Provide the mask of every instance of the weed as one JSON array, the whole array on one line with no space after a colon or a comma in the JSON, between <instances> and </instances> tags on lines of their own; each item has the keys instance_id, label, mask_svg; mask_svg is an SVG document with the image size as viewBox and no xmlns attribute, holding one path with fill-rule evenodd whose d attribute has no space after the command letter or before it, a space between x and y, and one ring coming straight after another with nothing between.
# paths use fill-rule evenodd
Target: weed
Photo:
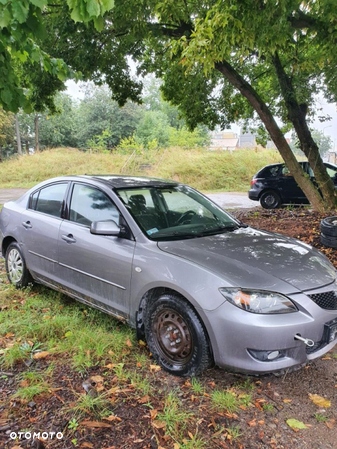
<instances>
[{"instance_id":1,"label":"weed","mask_svg":"<svg viewBox=\"0 0 337 449\"><path fill-rule=\"evenodd\" d=\"M90 394L81 394L78 399L75 405L70 410L75 413L76 417L80 417L87 414L94 415L97 417L106 416L107 410L111 404L107 398L107 394L104 393L93 398Z\"/></svg>"},{"instance_id":2,"label":"weed","mask_svg":"<svg viewBox=\"0 0 337 449\"><path fill-rule=\"evenodd\" d=\"M317 421L320 422L327 422L328 420L329 419L325 416L319 413L315 413L315 415L314 415Z\"/></svg>"},{"instance_id":3,"label":"weed","mask_svg":"<svg viewBox=\"0 0 337 449\"><path fill-rule=\"evenodd\" d=\"M239 400L234 393L230 391L216 390L211 394L211 401L213 405L214 408L217 408L221 410L225 410L231 413L236 411L240 405L240 401Z\"/></svg>"},{"instance_id":4,"label":"weed","mask_svg":"<svg viewBox=\"0 0 337 449\"><path fill-rule=\"evenodd\" d=\"M70 420L68 424L68 428L71 430L76 431L79 425L79 424L75 418L74 418Z\"/></svg>"},{"instance_id":5,"label":"weed","mask_svg":"<svg viewBox=\"0 0 337 449\"><path fill-rule=\"evenodd\" d=\"M191 388L195 394L203 395L205 391L205 389L201 383L195 378L193 377L191 381Z\"/></svg>"},{"instance_id":6,"label":"weed","mask_svg":"<svg viewBox=\"0 0 337 449\"><path fill-rule=\"evenodd\" d=\"M29 385L31 386L17 388L18 389L14 395L14 397L16 397L28 402L34 399L35 396L39 395L48 391L48 387L46 384L42 383L41 384Z\"/></svg>"},{"instance_id":7,"label":"weed","mask_svg":"<svg viewBox=\"0 0 337 449\"><path fill-rule=\"evenodd\" d=\"M242 434L241 435L241 430L239 426L234 426L226 428L226 430L228 434L229 439L233 441L239 438Z\"/></svg>"},{"instance_id":8,"label":"weed","mask_svg":"<svg viewBox=\"0 0 337 449\"><path fill-rule=\"evenodd\" d=\"M262 406L263 410L266 411L274 411L274 406L272 404L268 403L263 403Z\"/></svg>"},{"instance_id":9,"label":"weed","mask_svg":"<svg viewBox=\"0 0 337 449\"><path fill-rule=\"evenodd\" d=\"M164 404L164 408L162 412L158 413L158 420L165 422L166 428L166 433L175 439L179 438L182 434L188 424L188 420L192 417L192 413L184 411L182 408L182 404L175 391L171 391L166 398Z\"/></svg>"},{"instance_id":10,"label":"weed","mask_svg":"<svg viewBox=\"0 0 337 449\"><path fill-rule=\"evenodd\" d=\"M235 387L245 391L249 391L254 390L255 387L251 380L248 378L242 382L240 381L235 384Z\"/></svg>"}]
</instances>

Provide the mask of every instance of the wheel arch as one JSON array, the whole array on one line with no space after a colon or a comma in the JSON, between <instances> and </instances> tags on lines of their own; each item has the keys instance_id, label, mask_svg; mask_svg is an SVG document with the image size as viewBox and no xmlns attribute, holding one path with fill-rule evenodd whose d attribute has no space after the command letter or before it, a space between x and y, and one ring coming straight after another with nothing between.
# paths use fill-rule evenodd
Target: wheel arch
<instances>
[{"instance_id":1,"label":"wheel arch","mask_svg":"<svg viewBox=\"0 0 337 449\"><path fill-rule=\"evenodd\" d=\"M10 236L6 236L2 241L1 250L3 257L5 257L6 252L9 245L14 242L18 242L17 241L14 237Z\"/></svg>"},{"instance_id":2,"label":"wheel arch","mask_svg":"<svg viewBox=\"0 0 337 449\"><path fill-rule=\"evenodd\" d=\"M158 286L150 289L141 297L138 308L136 312L136 331L138 340L145 340L144 318L147 306L155 301L163 294L172 294L178 297L190 305L193 309L200 321L204 329L207 339L212 358L214 359L214 354L212 345L212 341L209 334L205 321L200 314L192 302L188 300L188 298L178 291L170 287L162 287Z\"/></svg>"},{"instance_id":3,"label":"wheel arch","mask_svg":"<svg viewBox=\"0 0 337 449\"><path fill-rule=\"evenodd\" d=\"M259 201L261 197L264 193L268 192L272 191L270 192L275 192L280 198L283 202L283 198L281 192L275 188L271 187L265 187L259 194L258 199Z\"/></svg>"}]
</instances>

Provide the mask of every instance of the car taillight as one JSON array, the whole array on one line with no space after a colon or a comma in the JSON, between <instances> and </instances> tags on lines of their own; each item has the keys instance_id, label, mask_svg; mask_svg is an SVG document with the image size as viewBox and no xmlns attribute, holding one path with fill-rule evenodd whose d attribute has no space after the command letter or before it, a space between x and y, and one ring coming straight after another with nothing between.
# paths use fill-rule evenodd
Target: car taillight
<instances>
[{"instance_id":1,"label":"car taillight","mask_svg":"<svg viewBox=\"0 0 337 449\"><path fill-rule=\"evenodd\" d=\"M257 182L257 179L252 179L250 183L251 187L252 186Z\"/></svg>"}]
</instances>

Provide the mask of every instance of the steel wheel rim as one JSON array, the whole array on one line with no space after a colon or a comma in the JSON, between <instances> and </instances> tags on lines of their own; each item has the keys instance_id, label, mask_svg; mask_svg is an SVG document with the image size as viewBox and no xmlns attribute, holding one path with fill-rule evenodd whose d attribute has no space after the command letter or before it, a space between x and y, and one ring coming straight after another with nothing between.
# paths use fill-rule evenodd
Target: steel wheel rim
<instances>
[{"instance_id":1,"label":"steel wheel rim","mask_svg":"<svg viewBox=\"0 0 337 449\"><path fill-rule=\"evenodd\" d=\"M270 194L266 195L264 199L265 203L269 206L274 206L276 204L276 200L274 195L273 194Z\"/></svg>"},{"instance_id":2,"label":"steel wheel rim","mask_svg":"<svg viewBox=\"0 0 337 449\"><path fill-rule=\"evenodd\" d=\"M166 308L158 312L155 316L153 322L154 338L156 347L160 355L164 358L173 366L183 366L190 360L193 350L193 343L191 331L188 325L182 316L176 311L170 308Z\"/></svg>"},{"instance_id":3,"label":"steel wheel rim","mask_svg":"<svg viewBox=\"0 0 337 449\"><path fill-rule=\"evenodd\" d=\"M8 255L7 265L8 269L9 279L10 277L11 282L15 283L19 282L22 278L23 272L23 261L20 253L17 249L13 248L14 249L11 249Z\"/></svg>"}]
</instances>

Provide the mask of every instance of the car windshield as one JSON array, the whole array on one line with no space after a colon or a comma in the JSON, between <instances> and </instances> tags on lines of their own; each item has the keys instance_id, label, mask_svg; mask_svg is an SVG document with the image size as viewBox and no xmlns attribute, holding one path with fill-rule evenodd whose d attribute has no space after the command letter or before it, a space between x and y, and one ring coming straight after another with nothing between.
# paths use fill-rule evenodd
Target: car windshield
<instances>
[{"instance_id":1,"label":"car windshield","mask_svg":"<svg viewBox=\"0 0 337 449\"><path fill-rule=\"evenodd\" d=\"M191 238L232 231L240 226L240 223L213 203L193 189L187 186L178 185L170 187L153 187L118 189L117 192L120 198L145 234L152 240L156 241Z\"/></svg>"}]
</instances>

